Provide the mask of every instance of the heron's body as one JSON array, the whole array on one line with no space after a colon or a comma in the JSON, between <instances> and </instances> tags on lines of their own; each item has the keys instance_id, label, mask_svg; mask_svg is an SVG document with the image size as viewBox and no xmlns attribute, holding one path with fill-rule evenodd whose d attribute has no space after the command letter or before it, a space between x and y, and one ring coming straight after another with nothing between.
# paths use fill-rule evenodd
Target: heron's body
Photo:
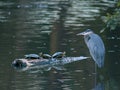
<instances>
[{"instance_id":1,"label":"heron's body","mask_svg":"<svg viewBox=\"0 0 120 90\"><path fill-rule=\"evenodd\" d=\"M84 39L87 46L89 50L90 54L91 55L93 59L100 68L104 66L104 62L105 50L104 44L101 38L99 37L101 36L99 36L92 31L93 30L88 29L87 30L83 32L78 34L79 35L84 35Z\"/></svg>"},{"instance_id":2,"label":"heron's body","mask_svg":"<svg viewBox=\"0 0 120 90\"><path fill-rule=\"evenodd\" d=\"M86 44L89 49L89 51L92 57L96 63L97 63L98 67L103 67L104 65L104 60L105 50L103 42L101 38L96 34L93 33L85 36L84 35L84 39ZM86 38L88 39L85 39Z\"/></svg>"}]
</instances>

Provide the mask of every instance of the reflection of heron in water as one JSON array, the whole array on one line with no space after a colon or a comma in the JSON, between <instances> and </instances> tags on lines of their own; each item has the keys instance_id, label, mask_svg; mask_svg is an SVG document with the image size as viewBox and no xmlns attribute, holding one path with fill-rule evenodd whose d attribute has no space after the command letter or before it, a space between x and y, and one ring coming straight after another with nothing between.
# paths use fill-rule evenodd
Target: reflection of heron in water
<instances>
[{"instance_id":1,"label":"reflection of heron in water","mask_svg":"<svg viewBox=\"0 0 120 90\"><path fill-rule=\"evenodd\" d=\"M81 33L77 34L78 35L84 35L84 37L85 43L86 43L92 57L98 66L99 68L100 66L100 68L104 66L104 62L105 50L104 44L101 38L91 30L89 29L87 29L87 30Z\"/></svg>"}]
</instances>

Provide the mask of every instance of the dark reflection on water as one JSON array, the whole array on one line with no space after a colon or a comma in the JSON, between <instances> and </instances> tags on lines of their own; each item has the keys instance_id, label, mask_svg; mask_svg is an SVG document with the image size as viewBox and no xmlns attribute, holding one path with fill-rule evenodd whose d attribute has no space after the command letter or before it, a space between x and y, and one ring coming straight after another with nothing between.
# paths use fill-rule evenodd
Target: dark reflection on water
<instances>
[{"instance_id":1,"label":"dark reflection on water","mask_svg":"<svg viewBox=\"0 0 120 90\"><path fill-rule=\"evenodd\" d=\"M96 75L95 70L94 63L92 59L73 63L71 64L65 65L66 70L60 71L55 72L54 70L42 73L36 70L30 71L21 72L17 72L11 68L11 62L16 58L22 57L24 54L33 53L37 53L37 54L41 52L48 53L52 54L57 51L66 51L68 56L89 56L88 50L84 42L82 37L77 37L76 34L82 31L87 28L90 28L97 31L94 31L99 34L99 31L104 27L104 23L102 22L101 17L105 15L108 8L112 8L116 3L113 1L103 0L99 1L93 0L85 0L87 1L79 0L31 0L27 1L25 0L15 1L1 0L0 3L0 86L1 90L48 90L46 89L53 90L84 90L118 90L120 89L119 85L120 81L119 64L119 53L120 51L119 46L119 42L120 36L118 32L106 32L100 35L105 43L106 49L105 69L98 70ZM117 30L119 30L119 26L118 28Z\"/></svg>"},{"instance_id":2,"label":"dark reflection on water","mask_svg":"<svg viewBox=\"0 0 120 90\"><path fill-rule=\"evenodd\" d=\"M39 72L34 72L34 74L31 70L30 73L26 72L27 73L19 73L15 74L14 79L11 83L15 85L13 86L14 90L16 88L23 89L23 87L28 89L29 90L34 90L32 89L38 90L36 89L41 89L48 90L46 89L54 90L58 89L59 90L63 89L68 90L72 90L76 88L77 89L82 89L86 88L87 89L91 89L94 84L94 83L91 82L89 85L84 86L84 84L85 84L89 81L90 83L90 80L94 78L94 75L93 74L89 74L89 73L83 70L77 69L76 67L76 70L72 70L68 69L64 71L57 71L57 72L53 70L52 70L48 72L44 72L44 74L42 74ZM70 66L66 66L67 69ZM21 77L21 75L23 76L25 77Z\"/></svg>"}]
</instances>

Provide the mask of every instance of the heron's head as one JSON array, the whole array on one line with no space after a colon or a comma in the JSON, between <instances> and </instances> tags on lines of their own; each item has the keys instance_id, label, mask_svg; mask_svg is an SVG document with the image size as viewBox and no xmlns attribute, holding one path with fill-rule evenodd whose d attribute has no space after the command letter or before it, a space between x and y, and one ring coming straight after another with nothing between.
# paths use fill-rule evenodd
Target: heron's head
<instances>
[{"instance_id":1,"label":"heron's head","mask_svg":"<svg viewBox=\"0 0 120 90\"><path fill-rule=\"evenodd\" d=\"M88 35L94 32L90 29L88 29L83 32L76 34L79 35L84 35L82 36Z\"/></svg>"}]
</instances>

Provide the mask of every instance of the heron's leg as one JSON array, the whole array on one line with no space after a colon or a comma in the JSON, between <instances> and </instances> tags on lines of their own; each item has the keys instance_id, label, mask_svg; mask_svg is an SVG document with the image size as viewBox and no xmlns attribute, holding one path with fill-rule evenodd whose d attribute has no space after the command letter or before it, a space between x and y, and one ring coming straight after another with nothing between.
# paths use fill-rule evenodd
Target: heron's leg
<instances>
[{"instance_id":1,"label":"heron's leg","mask_svg":"<svg viewBox=\"0 0 120 90\"><path fill-rule=\"evenodd\" d=\"M95 62L95 88L97 84L97 64Z\"/></svg>"}]
</instances>

